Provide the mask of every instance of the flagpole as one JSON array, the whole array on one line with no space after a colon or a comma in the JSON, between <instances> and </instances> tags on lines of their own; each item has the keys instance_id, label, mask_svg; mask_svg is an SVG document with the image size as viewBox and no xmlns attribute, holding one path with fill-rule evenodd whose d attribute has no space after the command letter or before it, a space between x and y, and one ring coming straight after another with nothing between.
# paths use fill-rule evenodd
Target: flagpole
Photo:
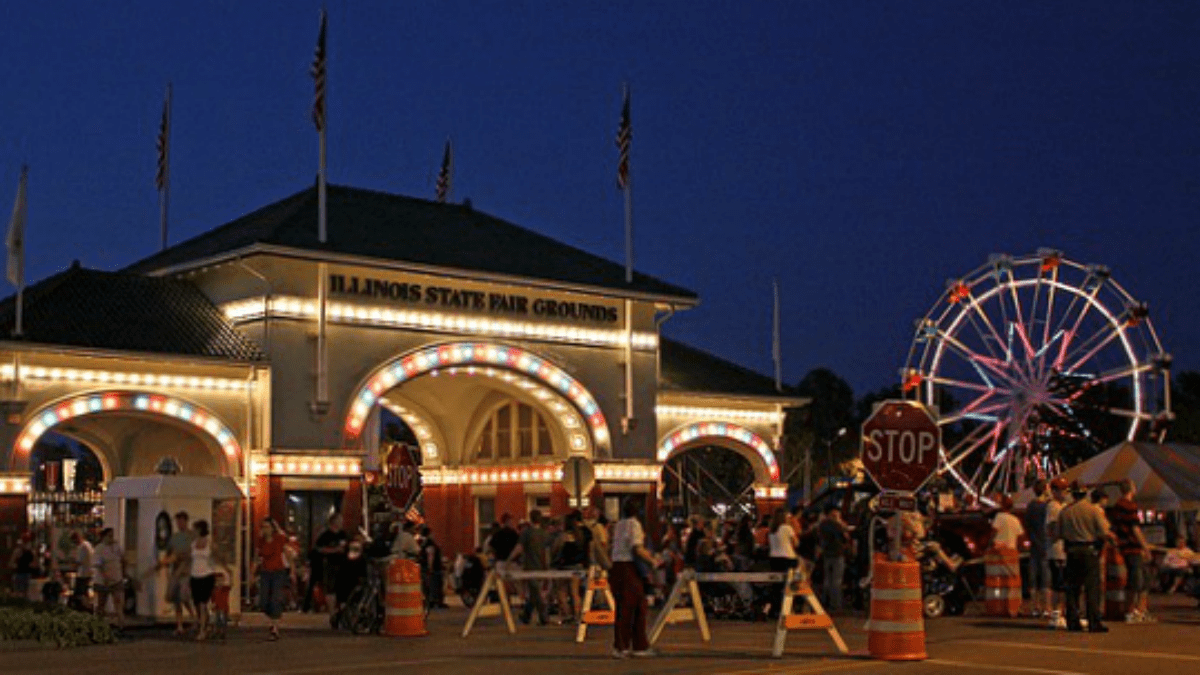
<instances>
[{"instance_id":1,"label":"flagpole","mask_svg":"<svg viewBox=\"0 0 1200 675\"><path fill-rule=\"evenodd\" d=\"M629 157L631 145L630 98L629 84L625 83L623 87L623 103L621 127L618 132L617 144L620 149L622 166L618 169L624 195L625 237L626 258L625 271L626 285L632 284L634 259L633 246L633 229L632 182ZM622 430L627 434L636 426L634 414L633 360L633 302L627 297L624 303L625 317L625 366L624 370L625 400L625 416Z\"/></svg>"},{"instance_id":2,"label":"flagpole","mask_svg":"<svg viewBox=\"0 0 1200 675\"><path fill-rule=\"evenodd\" d=\"M775 369L775 386L777 391L782 393L782 364L780 314L780 289L777 277L773 282L773 323L772 346L772 353Z\"/></svg>"},{"instance_id":3,"label":"flagpole","mask_svg":"<svg viewBox=\"0 0 1200 675\"><path fill-rule=\"evenodd\" d=\"M160 228L161 250L166 250L168 238L168 218L170 187L170 137L172 94L172 85L168 82L163 117L163 127L160 131L162 145L160 158L162 173L162 187L160 193Z\"/></svg>"},{"instance_id":4,"label":"flagpole","mask_svg":"<svg viewBox=\"0 0 1200 675\"><path fill-rule=\"evenodd\" d=\"M25 223L27 215L27 200L26 196L28 172L28 166L23 164L17 193L7 235L6 242L8 250L7 279L16 286L15 327L13 337L21 337L23 333L23 292L25 284L24 267L24 253Z\"/></svg>"},{"instance_id":5,"label":"flagpole","mask_svg":"<svg viewBox=\"0 0 1200 675\"><path fill-rule=\"evenodd\" d=\"M326 84L327 54L326 47L327 25L327 13L322 7L318 41L312 69L314 88L313 120L318 130L319 154L318 181L318 241L323 246L327 240L326 130L327 126ZM318 323L317 342L317 375L315 385L315 399L311 410L318 415L324 415L328 409L328 402L327 305L328 264L323 260L317 264Z\"/></svg>"}]
</instances>

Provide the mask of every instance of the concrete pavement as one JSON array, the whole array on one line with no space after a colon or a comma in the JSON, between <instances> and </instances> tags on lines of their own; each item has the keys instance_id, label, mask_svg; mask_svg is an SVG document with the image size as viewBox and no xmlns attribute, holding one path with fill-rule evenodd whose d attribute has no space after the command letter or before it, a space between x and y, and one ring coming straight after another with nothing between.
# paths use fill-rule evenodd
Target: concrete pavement
<instances>
[{"instance_id":1,"label":"concrete pavement","mask_svg":"<svg viewBox=\"0 0 1200 675\"><path fill-rule=\"evenodd\" d=\"M789 673L953 673L1130 675L1200 673L1200 611L1190 599L1155 597L1155 608L1162 621L1154 625L1111 624L1111 633L1098 635L1054 631L1033 620L994 620L970 615L927 622L927 661L907 663L882 662L867 657L863 614L838 616L837 623L852 652L848 657L838 654L822 631L790 634L784 659L769 658L774 624L712 620L712 642L703 643L694 624L668 625L659 644L659 658L614 660L609 657L610 628L591 629L585 644L575 644L573 626L518 626L517 635L508 635L499 617L481 619L468 638L461 638L466 609L437 610L429 619L430 636L422 638L360 637L330 630L325 617L293 614L285 617L284 638L268 643L262 618L249 614L224 642L197 643L172 637L169 628L138 629L118 645L65 650L39 649L21 645L0 649L0 670L6 675L65 672L74 675L244 673L254 675L313 675L323 673L355 675L402 672L442 675L568 673L575 675L602 673L671 675L677 673L747 675Z\"/></svg>"}]
</instances>

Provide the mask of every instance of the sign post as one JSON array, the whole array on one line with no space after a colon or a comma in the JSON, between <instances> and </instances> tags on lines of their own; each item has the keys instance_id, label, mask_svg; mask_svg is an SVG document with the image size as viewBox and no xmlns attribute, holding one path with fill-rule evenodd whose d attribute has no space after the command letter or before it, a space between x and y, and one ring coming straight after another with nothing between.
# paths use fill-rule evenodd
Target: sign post
<instances>
[{"instance_id":1,"label":"sign post","mask_svg":"<svg viewBox=\"0 0 1200 675\"><path fill-rule=\"evenodd\" d=\"M892 558L898 559L902 532L900 512L916 510L915 492L927 482L937 469L941 446L941 430L934 415L924 406L914 401L890 400L879 404L862 426L860 458L866 471L882 491L879 501L881 508L891 508L898 511L893 535Z\"/></svg>"},{"instance_id":2,"label":"sign post","mask_svg":"<svg viewBox=\"0 0 1200 675\"><path fill-rule=\"evenodd\" d=\"M574 506L583 507L583 495L592 488L595 482L595 473L593 463L586 458L577 456L568 458L564 463L563 468L562 485L573 501Z\"/></svg>"}]
</instances>

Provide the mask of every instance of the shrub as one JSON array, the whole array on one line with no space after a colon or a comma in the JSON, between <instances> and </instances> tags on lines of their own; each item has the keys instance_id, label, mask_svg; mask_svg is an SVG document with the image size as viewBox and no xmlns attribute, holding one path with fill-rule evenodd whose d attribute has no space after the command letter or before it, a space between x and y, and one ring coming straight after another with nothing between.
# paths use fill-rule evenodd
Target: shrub
<instances>
[{"instance_id":1,"label":"shrub","mask_svg":"<svg viewBox=\"0 0 1200 675\"><path fill-rule=\"evenodd\" d=\"M68 609L62 606L16 600L0 601L0 640L31 640L47 646L52 645L59 648L111 643L115 642L115 635L107 622L88 614Z\"/></svg>"}]
</instances>

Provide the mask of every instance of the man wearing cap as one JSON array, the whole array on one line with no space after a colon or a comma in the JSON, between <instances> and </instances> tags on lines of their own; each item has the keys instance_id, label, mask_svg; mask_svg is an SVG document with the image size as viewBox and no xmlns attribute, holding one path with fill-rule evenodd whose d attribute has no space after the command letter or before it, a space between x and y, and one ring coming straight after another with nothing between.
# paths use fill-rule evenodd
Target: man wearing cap
<instances>
[{"instance_id":1,"label":"man wearing cap","mask_svg":"<svg viewBox=\"0 0 1200 675\"><path fill-rule=\"evenodd\" d=\"M1112 539L1110 527L1101 507L1086 497L1086 491L1080 488L1074 493L1075 502L1063 509L1059 515L1059 534L1065 545L1067 593L1065 602L1067 629L1071 631L1082 631L1082 625L1079 613L1079 594L1081 589L1085 592L1088 627L1089 632L1107 632L1108 628L1101 623L1100 600L1100 564L1099 551L1104 542Z\"/></svg>"},{"instance_id":2,"label":"man wearing cap","mask_svg":"<svg viewBox=\"0 0 1200 675\"><path fill-rule=\"evenodd\" d=\"M1063 612L1063 600L1066 589L1065 581L1066 551L1064 543L1059 534L1059 517L1067 502L1066 496L1068 484L1065 479L1058 477L1050 481L1050 498L1046 505L1046 528L1048 547L1047 553L1051 592L1048 608L1051 627L1065 629L1067 624Z\"/></svg>"}]
</instances>

